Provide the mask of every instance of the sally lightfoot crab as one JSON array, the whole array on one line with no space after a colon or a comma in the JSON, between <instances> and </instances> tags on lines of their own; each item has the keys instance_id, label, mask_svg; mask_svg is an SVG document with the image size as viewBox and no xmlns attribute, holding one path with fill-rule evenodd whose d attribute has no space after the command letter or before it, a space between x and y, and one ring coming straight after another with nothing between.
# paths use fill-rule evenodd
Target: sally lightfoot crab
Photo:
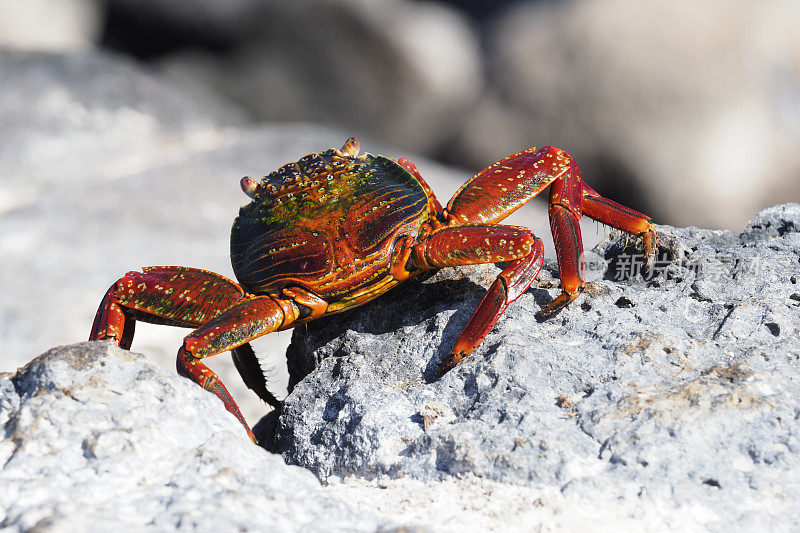
<instances>
[{"instance_id":1,"label":"sally lightfoot crab","mask_svg":"<svg viewBox=\"0 0 800 533\"><path fill-rule=\"evenodd\" d=\"M268 333L288 328L371 301L403 281L431 269L485 263L509 262L508 266L497 276L439 369L440 375L456 365L479 345L509 305L531 285L540 270L544 256L542 243L528 228L497 224L549 186L549 219L556 247L562 293L539 312L540 319L554 315L577 297L585 285L583 251L579 221L583 215L643 238L647 261L653 263L656 233L648 217L603 197L582 181L575 161L566 151L548 146L523 150L486 168L467 181L443 208L412 162L367 154L359 155L359 142L351 137L343 147L309 155L283 166L259 181L242 177L241 188L253 201L241 208L231 232L231 259L237 283L212 272L179 266L147 267L126 274L109 288L96 314L89 340L107 340L129 349L136 321L192 328L178 352L177 371L215 394L254 437L228 390L202 359L229 350L245 383L269 404L279 409L281 403L267 390L265 378L248 342Z\"/></svg>"}]
</instances>

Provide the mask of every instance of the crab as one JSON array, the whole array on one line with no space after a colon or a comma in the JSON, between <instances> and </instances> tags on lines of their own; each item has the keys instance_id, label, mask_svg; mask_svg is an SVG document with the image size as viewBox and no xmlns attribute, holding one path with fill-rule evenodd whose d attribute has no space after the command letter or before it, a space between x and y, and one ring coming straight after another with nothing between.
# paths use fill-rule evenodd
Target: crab
<instances>
[{"instance_id":1,"label":"crab","mask_svg":"<svg viewBox=\"0 0 800 533\"><path fill-rule=\"evenodd\" d=\"M202 362L206 358L229 350L245 384L270 405L280 410L281 402L267 389L266 381L249 342L268 333L289 328L370 302L405 280L434 269L486 263L507 263L485 294L449 354L437 368L439 376L453 368L478 347L510 304L522 295L536 278L544 260L543 242L527 228L498 223L549 186L549 218L556 250L562 292L536 314L539 320L551 317L575 299L585 287L583 250L579 221L583 215L642 238L647 261L652 264L657 234L649 217L601 196L582 180L576 161L564 150L548 146L526 149L489 166L469 179L443 208L414 165L405 158L395 160L379 155L359 154L359 140L350 137L341 148L310 154L281 167L259 181L247 176L241 179L241 189L252 201L241 208L231 230L231 260L237 283L214 272L179 266L153 266L129 272L110 287L98 308L89 340L105 340L129 349L136 321L191 328L177 354L177 372L215 394L255 440L252 432L222 380Z\"/></svg>"}]
</instances>

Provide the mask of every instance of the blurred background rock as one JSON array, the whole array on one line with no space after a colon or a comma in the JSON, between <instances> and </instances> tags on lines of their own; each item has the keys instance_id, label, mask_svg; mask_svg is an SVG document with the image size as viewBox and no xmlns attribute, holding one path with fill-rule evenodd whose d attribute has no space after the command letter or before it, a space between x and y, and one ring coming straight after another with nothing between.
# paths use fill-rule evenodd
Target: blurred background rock
<instances>
[{"instance_id":1,"label":"blurred background rock","mask_svg":"<svg viewBox=\"0 0 800 533\"><path fill-rule=\"evenodd\" d=\"M192 85L206 87L242 108L248 120L327 124L410 151L474 170L528 145L555 144L567 148L581 164L585 177L603 192L671 224L738 229L764 205L800 199L800 2L781 0L704 0L690 4L665 0L438 1L408 0L231 0L223 2L212 0L1 0L0 5L0 44L13 47L58 50L80 46L101 48L132 56Z\"/></svg>"},{"instance_id":2,"label":"blurred background rock","mask_svg":"<svg viewBox=\"0 0 800 533\"><path fill-rule=\"evenodd\" d=\"M340 144L348 134L360 137L365 150L414 159L444 201L470 173L530 145L555 144L575 155L588 182L603 194L649 214L659 223L740 230L763 206L800 199L800 3L792 0L700 0L692 3L657 0L448 1L405 0L0 0L0 290L5 295L0 310L0 370L8 370L53 345L84 340L100 296L117 276L145 264L185 264L230 273L227 256L228 227L244 198L237 181L245 173L260 175L305 153ZM154 337L138 336L134 348L163 353L169 366L184 331L156 328ZM549 233L542 201L519 220L547 239Z\"/></svg>"}]
</instances>

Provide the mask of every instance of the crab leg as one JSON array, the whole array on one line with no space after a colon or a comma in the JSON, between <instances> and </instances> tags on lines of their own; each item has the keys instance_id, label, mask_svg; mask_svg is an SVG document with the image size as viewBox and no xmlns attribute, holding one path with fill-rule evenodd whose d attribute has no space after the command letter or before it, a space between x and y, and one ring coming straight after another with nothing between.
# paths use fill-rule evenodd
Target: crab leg
<instances>
[{"instance_id":1,"label":"crab leg","mask_svg":"<svg viewBox=\"0 0 800 533\"><path fill-rule=\"evenodd\" d=\"M585 265L581 232L579 223L582 213L582 184L579 169L570 155L560 151L557 158L566 160L568 165L567 171L562 174L552 183L548 208L551 230L556 251L562 293L537 313L537 318L544 319L555 315L579 295L585 285Z\"/></svg>"},{"instance_id":2,"label":"crab leg","mask_svg":"<svg viewBox=\"0 0 800 533\"><path fill-rule=\"evenodd\" d=\"M536 239L531 252L528 256L514 261L500 273L489 289L455 343L450 356L442 362L437 371L440 376L455 366L464 358L471 354L496 324L511 302L520 297L535 279L541 268L544 257L544 248L541 240Z\"/></svg>"},{"instance_id":3,"label":"crab leg","mask_svg":"<svg viewBox=\"0 0 800 533\"><path fill-rule=\"evenodd\" d=\"M398 158L397 163L412 174L425 191L429 199L429 205L431 210L437 213L441 213L442 209L441 205L435 195L433 191L421 175L416 167L412 162L405 158Z\"/></svg>"},{"instance_id":4,"label":"crab leg","mask_svg":"<svg viewBox=\"0 0 800 533\"><path fill-rule=\"evenodd\" d=\"M466 224L472 223L493 224L501 221L528 202L568 170L569 162L567 152L548 146L539 149L531 148L505 158L479 172L462 186L448 203L447 210L459 223Z\"/></svg>"},{"instance_id":5,"label":"crab leg","mask_svg":"<svg viewBox=\"0 0 800 533\"><path fill-rule=\"evenodd\" d=\"M130 348L135 320L175 326L197 328L186 337L177 359L177 371L209 390L222 400L228 410L238 418L252 437L250 430L230 394L215 374L202 363L200 359L228 350L234 351L234 361L248 387L256 391L263 400L274 406L280 404L268 391L254 355L246 342L300 318L300 308L290 299L250 296L239 285L215 273L186 267L145 267L142 272L130 272L109 289L99 307L90 336L90 340L107 340L126 348ZM319 306L301 291L297 291L297 298L312 305L311 315L320 314Z\"/></svg>"},{"instance_id":6,"label":"crab leg","mask_svg":"<svg viewBox=\"0 0 800 533\"><path fill-rule=\"evenodd\" d=\"M282 408L282 403L268 390L267 385L266 377L259 361L249 342L247 342L231 350L232 359L237 370L247 387L254 392L260 399L268 404L278 411Z\"/></svg>"},{"instance_id":7,"label":"crab leg","mask_svg":"<svg viewBox=\"0 0 800 533\"><path fill-rule=\"evenodd\" d=\"M165 325L196 328L243 298L245 293L239 285L228 279L212 272L184 267L144 267L141 272L129 272L109 288L100 305L94 321L89 340L108 340L124 348L130 348L135 320Z\"/></svg>"},{"instance_id":8,"label":"crab leg","mask_svg":"<svg viewBox=\"0 0 800 533\"><path fill-rule=\"evenodd\" d=\"M544 254L543 243L526 228L510 226L464 225L443 228L435 231L407 252L399 251L400 256L410 255L416 268L425 269L485 263L511 261L510 265L500 273L485 295L457 340L450 356L442 362L437 371L440 376L456 365L479 345L511 303L524 293L537 276L543 262Z\"/></svg>"},{"instance_id":9,"label":"crab leg","mask_svg":"<svg viewBox=\"0 0 800 533\"><path fill-rule=\"evenodd\" d=\"M135 327L135 322L133 319L127 320L122 309L115 298L115 294L118 288L118 282L112 285L107 291L103 298L96 314L90 334L89 340L107 340L116 344L125 349L130 349Z\"/></svg>"},{"instance_id":10,"label":"crab leg","mask_svg":"<svg viewBox=\"0 0 800 533\"><path fill-rule=\"evenodd\" d=\"M582 208L582 187L579 169L571 156L561 149L546 146L539 149L531 148L508 157L481 171L463 185L448 204L447 213L458 223L490 222L496 223L508 216L551 185L549 208L550 223L556 248L560 276L563 292L536 315L542 318L551 316L577 297L584 284L584 267L582 242L579 224Z\"/></svg>"},{"instance_id":11,"label":"crab leg","mask_svg":"<svg viewBox=\"0 0 800 533\"><path fill-rule=\"evenodd\" d=\"M240 347L251 340L276 330L287 322L293 320L293 317L286 317L281 303L268 296L257 296L244 299L185 337L183 345L178 353L176 366L178 373L191 379L203 388L212 392L222 400L227 410L236 416L248 432L249 436L255 440L253 434L235 402L228 391L215 373L208 368L201 359ZM253 361L248 357L237 362L237 366ZM238 356L244 355L242 351L237 351ZM251 373L254 368L246 370ZM246 383L252 388L251 383Z\"/></svg>"},{"instance_id":12,"label":"crab leg","mask_svg":"<svg viewBox=\"0 0 800 533\"><path fill-rule=\"evenodd\" d=\"M583 213L587 216L602 223L627 232L643 237L647 264L648 268L652 266L655 259L656 232L651 221L650 217L603 197L587 184L583 182L582 186L583 198Z\"/></svg>"},{"instance_id":13,"label":"crab leg","mask_svg":"<svg viewBox=\"0 0 800 533\"><path fill-rule=\"evenodd\" d=\"M531 148L508 157L481 171L461 187L448 204L445 215L450 224L467 224L479 222L497 223L551 185L548 211L558 262L562 293L540 311L536 316L541 319L553 316L578 296L585 286L585 266L579 221L583 214L614 227L643 237L648 265L653 263L656 235L648 217L603 197L582 181L579 169L573 158L562 149L546 146L540 149Z\"/></svg>"},{"instance_id":14,"label":"crab leg","mask_svg":"<svg viewBox=\"0 0 800 533\"><path fill-rule=\"evenodd\" d=\"M327 306L325 301L302 288L286 288L282 290L283 296L248 296L184 338L184 344L178 354L177 367L179 373L193 380L207 390L214 392L223 402L228 410L236 416L247 430L249 435L254 437L234 401L214 372L199 360L228 350L232 351L234 362L246 385L264 401L279 410L281 404L267 389L263 373L250 345L249 341L281 328L293 327L301 317L301 307L309 313L301 320L310 320L324 314Z\"/></svg>"}]
</instances>

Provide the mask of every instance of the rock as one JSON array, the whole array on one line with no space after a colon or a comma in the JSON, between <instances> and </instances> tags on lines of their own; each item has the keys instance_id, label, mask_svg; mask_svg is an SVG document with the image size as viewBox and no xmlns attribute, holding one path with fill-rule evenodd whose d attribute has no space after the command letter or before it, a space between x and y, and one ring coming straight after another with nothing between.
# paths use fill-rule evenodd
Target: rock
<instances>
[{"instance_id":1,"label":"rock","mask_svg":"<svg viewBox=\"0 0 800 533\"><path fill-rule=\"evenodd\" d=\"M91 182L106 182L140 172L149 167L188 157L194 152L219 146L223 141L220 128L242 123L242 115L233 106L191 87L160 79L129 60L92 51L57 54L0 50L0 89L4 96L0 104L0 135L5 139L0 149L0 164L4 178L0 188L0 213L29 203L45 188L59 184L66 187Z\"/></svg>"},{"instance_id":2,"label":"rock","mask_svg":"<svg viewBox=\"0 0 800 533\"><path fill-rule=\"evenodd\" d=\"M0 525L5 531L56 530L191 530L371 531L393 525L322 489L312 475L253 445L221 402L187 380L160 369L143 356L124 351L103 341L56 348L35 359L15 374L0 374L0 425L4 437L0 444Z\"/></svg>"},{"instance_id":3,"label":"rock","mask_svg":"<svg viewBox=\"0 0 800 533\"><path fill-rule=\"evenodd\" d=\"M220 56L196 52L176 53L164 59L161 64L168 71L185 78L205 81L222 94L249 110L256 119L321 123L360 132L406 150L431 155L458 132L466 112L474 103L483 84L480 55L474 31L463 14L442 4L387 0L379 2L359 0L314 0L305 2L273 2L261 4L258 30L228 54Z\"/></svg>"},{"instance_id":4,"label":"rock","mask_svg":"<svg viewBox=\"0 0 800 533\"><path fill-rule=\"evenodd\" d=\"M480 100L467 127L462 128L462 152L477 166L506 152L509 146L525 146L533 143L563 145L583 164L585 178L607 196L625 200L624 193L645 196L632 206L670 224L739 229L763 206L798 198L800 159L796 147L800 142L798 111L800 107L800 37L795 22L800 16L800 4L775 0L760 2L713 0L694 6L662 0L657 2L572 0L561 2L526 2L506 11L488 32L491 91Z\"/></svg>"},{"instance_id":5,"label":"rock","mask_svg":"<svg viewBox=\"0 0 800 533\"><path fill-rule=\"evenodd\" d=\"M437 381L432 370L447 353L498 269L492 266L444 270L423 281L412 280L377 301L346 314L315 321L294 333L288 356L293 391L287 399L277 432L277 445L288 462L309 468L325 481L355 476L371 479L410 478L431 482L469 475L563 495L562 513L574 508L619 509L614 524L658 515L665 527L725 529L752 526L791 530L800 526L798 474L800 470L800 329L800 204L787 204L762 211L742 233L660 226L659 258L652 276L643 276L641 259L622 236L595 249L604 268L582 296L554 319L537 324L533 314L558 293L555 263L547 261L541 281L514 303L472 357Z\"/></svg>"},{"instance_id":6,"label":"rock","mask_svg":"<svg viewBox=\"0 0 800 533\"><path fill-rule=\"evenodd\" d=\"M57 530L117 530L232 529L294 531L453 531L476 526L483 530L516 530L522 524L545 523L553 527L582 527L597 519L598 511L559 514L556 507L571 499L555 493L489 481L471 475L432 484L410 479L382 479L372 482L357 477L322 488L310 473L289 465L249 443L237 422L214 397L184 379L159 369L147 358L98 341L56 348L32 361L15 374L0 374L0 484L0 526L4 531Z\"/></svg>"},{"instance_id":7,"label":"rock","mask_svg":"<svg viewBox=\"0 0 800 533\"><path fill-rule=\"evenodd\" d=\"M100 29L101 9L98 2L90 0L29 0L25 2L0 2L0 46L28 50L60 50L92 46L96 42Z\"/></svg>"}]
</instances>

